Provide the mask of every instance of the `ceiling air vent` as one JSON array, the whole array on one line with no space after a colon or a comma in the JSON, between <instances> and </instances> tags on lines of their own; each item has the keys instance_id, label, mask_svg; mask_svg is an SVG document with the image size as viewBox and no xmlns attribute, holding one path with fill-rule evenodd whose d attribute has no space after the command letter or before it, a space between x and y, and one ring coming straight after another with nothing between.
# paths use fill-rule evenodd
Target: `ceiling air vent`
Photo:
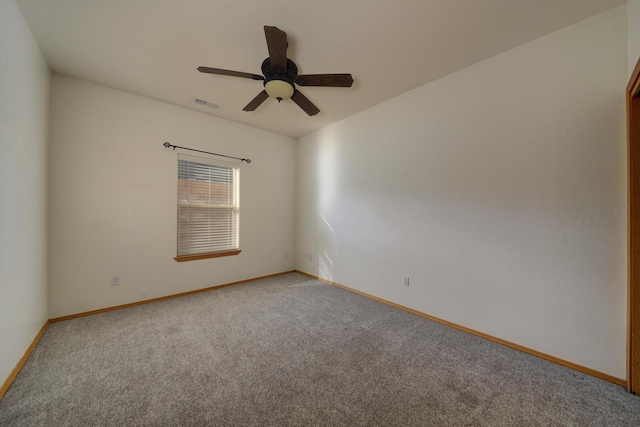
<instances>
[{"instance_id":1,"label":"ceiling air vent","mask_svg":"<svg viewBox=\"0 0 640 427\"><path fill-rule=\"evenodd\" d=\"M204 106L216 109L217 108L220 106L218 105L199 98L195 98L193 101L195 103Z\"/></svg>"}]
</instances>

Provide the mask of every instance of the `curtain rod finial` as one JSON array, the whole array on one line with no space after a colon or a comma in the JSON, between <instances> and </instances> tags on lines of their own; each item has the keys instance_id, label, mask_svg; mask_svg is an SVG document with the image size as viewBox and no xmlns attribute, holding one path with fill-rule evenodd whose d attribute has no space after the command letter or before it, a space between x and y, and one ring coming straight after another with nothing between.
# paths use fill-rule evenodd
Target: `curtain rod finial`
<instances>
[{"instance_id":1,"label":"curtain rod finial","mask_svg":"<svg viewBox=\"0 0 640 427\"><path fill-rule=\"evenodd\" d=\"M162 145L165 147L168 148L172 145L170 143L166 142Z\"/></svg>"}]
</instances>

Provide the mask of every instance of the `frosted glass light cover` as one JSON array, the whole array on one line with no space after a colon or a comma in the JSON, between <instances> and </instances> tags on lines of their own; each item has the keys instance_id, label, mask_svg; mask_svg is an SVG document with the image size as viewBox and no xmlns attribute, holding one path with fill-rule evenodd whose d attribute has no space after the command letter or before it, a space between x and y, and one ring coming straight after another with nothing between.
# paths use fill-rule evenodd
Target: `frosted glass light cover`
<instances>
[{"instance_id":1,"label":"frosted glass light cover","mask_svg":"<svg viewBox=\"0 0 640 427\"><path fill-rule=\"evenodd\" d=\"M293 86L285 81L281 80L271 80L265 84L265 90L270 97L277 99L285 100L291 98L294 92Z\"/></svg>"}]
</instances>

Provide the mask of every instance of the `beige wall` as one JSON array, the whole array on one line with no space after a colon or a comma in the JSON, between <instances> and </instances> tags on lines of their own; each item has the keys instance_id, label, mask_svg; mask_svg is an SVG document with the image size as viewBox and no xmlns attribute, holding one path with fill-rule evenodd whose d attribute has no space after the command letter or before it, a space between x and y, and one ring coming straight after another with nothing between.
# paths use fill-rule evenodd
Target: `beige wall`
<instances>
[{"instance_id":1,"label":"beige wall","mask_svg":"<svg viewBox=\"0 0 640 427\"><path fill-rule=\"evenodd\" d=\"M48 126L49 70L30 31L13 0L1 0L0 5L0 385L6 380L27 348L47 319L47 224L46 217L47 195L47 136Z\"/></svg>"},{"instance_id":2,"label":"beige wall","mask_svg":"<svg viewBox=\"0 0 640 427\"><path fill-rule=\"evenodd\" d=\"M630 76L640 57L640 0L629 0L628 5L628 75Z\"/></svg>"},{"instance_id":3,"label":"beige wall","mask_svg":"<svg viewBox=\"0 0 640 427\"><path fill-rule=\"evenodd\" d=\"M295 147L292 139L153 100L55 74L52 81L50 167L49 244L50 317L55 317L183 292L294 269ZM177 145L251 159L253 163L241 165L240 180L241 201L240 238L241 254L237 256L179 263L173 260L176 254L177 151L162 147L165 140ZM120 275L121 285L111 286L112 275Z\"/></svg>"},{"instance_id":4,"label":"beige wall","mask_svg":"<svg viewBox=\"0 0 640 427\"><path fill-rule=\"evenodd\" d=\"M626 378L626 166L624 89L627 77L627 17L624 5L519 47L400 96L298 140L296 268L379 297L619 378ZM410 287L402 286L402 276L410 275Z\"/></svg>"}]
</instances>

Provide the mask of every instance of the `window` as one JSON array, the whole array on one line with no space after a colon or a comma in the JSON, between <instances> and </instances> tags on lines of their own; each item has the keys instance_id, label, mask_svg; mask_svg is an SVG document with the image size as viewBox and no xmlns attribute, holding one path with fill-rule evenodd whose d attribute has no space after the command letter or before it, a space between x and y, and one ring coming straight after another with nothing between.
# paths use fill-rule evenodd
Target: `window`
<instances>
[{"instance_id":1,"label":"window","mask_svg":"<svg viewBox=\"0 0 640 427\"><path fill-rule=\"evenodd\" d=\"M225 162L204 158L178 155L177 252L176 261L183 261L239 254L239 164Z\"/></svg>"}]
</instances>

